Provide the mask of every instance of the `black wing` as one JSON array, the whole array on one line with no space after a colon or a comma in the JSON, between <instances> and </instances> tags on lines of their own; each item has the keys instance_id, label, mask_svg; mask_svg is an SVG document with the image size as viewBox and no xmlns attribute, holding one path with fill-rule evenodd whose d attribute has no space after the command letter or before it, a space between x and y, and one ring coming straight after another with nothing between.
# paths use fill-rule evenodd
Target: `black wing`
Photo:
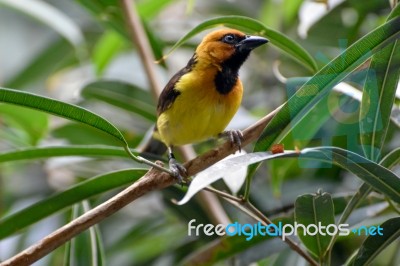
<instances>
[{"instance_id":1,"label":"black wing","mask_svg":"<svg viewBox=\"0 0 400 266\"><path fill-rule=\"evenodd\" d=\"M157 107L157 114L159 115L165 111L165 110L169 109L175 100L181 93L181 92L175 89L175 84L179 81L181 77L192 70L196 63L196 54L194 54L187 64L187 66L182 69L173 76L167 84L160 95Z\"/></svg>"}]
</instances>

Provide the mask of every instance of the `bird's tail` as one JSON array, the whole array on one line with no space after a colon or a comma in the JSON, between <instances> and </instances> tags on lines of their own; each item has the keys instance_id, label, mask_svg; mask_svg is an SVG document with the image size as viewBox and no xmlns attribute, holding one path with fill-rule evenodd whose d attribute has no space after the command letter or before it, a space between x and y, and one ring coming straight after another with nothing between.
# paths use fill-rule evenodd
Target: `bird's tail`
<instances>
[{"instance_id":1,"label":"bird's tail","mask_svg":"<svg viewBox=\"0 0 400 266\"><path fill-rule=\"evenodd\" d=\"M140 153L140 155L146 158L151 159L157 159L161 160L162 158L161 156L167 151L167 147L162 141L157 138L157 129L155 128L156 129L151 129L146 135L141 143L137 148Z\"/></svg>"}]
</instances>

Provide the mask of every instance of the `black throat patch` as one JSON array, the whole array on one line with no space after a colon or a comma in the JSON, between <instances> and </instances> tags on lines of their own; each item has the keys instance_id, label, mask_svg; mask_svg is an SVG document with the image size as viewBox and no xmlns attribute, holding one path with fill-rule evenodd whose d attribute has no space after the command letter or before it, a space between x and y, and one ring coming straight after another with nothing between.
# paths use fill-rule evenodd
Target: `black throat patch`
<instances>
[{"instance_id":1,"label":"black throat patch","mask_svg":"<svg viewBox=\"0 0 400 266\"><path fill-rule=\"evenodd\" d=\"M215 77L214 81L217 91L222 94L228 94L234 87L238 81L238 73L241 66L250 54L250 51L245 51L243 52L235 52L227 61L223 62L221 71L218 71Z\"/></svg>"}]
</instances>

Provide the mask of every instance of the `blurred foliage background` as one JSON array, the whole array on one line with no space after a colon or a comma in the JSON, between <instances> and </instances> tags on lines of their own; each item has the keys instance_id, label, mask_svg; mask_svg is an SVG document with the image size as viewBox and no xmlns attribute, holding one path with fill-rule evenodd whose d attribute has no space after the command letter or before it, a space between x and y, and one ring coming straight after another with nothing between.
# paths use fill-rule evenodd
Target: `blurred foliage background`
<instances>
[{"instance_id":1,"label":"blurred foliage background","mask_svg":"<svg viewBox=\"0 0 400 266\"><path fill-rule=\"evenodd\" d=\"M148 81L136 48L131 42L120 3L116 0L101 1L85 0L68 1L54 0L0 0L0 86L47 96L84 107L108 119L122 132L130 147L137 147L155 122L155 101L150 93ZM179 39L201 22L218 16L239 15L257 19L265 25L287 35L307 50L320 68L360 38L385 22L396 1L376 0L359 1L355 0L309 1L297 0L216 0L212 1L180 0L137 0L136 5L157 59L161 59ZM196 237L187 235L187 222L194 218L199 223L211 223L212 219L198 198L182 206L173 205L170 199L180 199L184 194L178 186L148 194L101 223L94 229L80 235L68 245L59 248L34 265L172 265L207 250L212 254L214 248L224 244L219 238L202 235ZM4 162L0 164L0 217L6 217L85 180L114 171L134 167L143 168L127 158L72 156L42 159ZM278 219L292 216L294 202L300 194L313 193L320 189L331 194L339 202L350 197L362 183L354 175L336 166L300 160L280 159L263 164L252 181L250 200L267 216ZM244 129L287 100L294 90L315 73L279 50L270 46L257 49L245 64L240 73L245 87L245 94L241 108L229 127ZM115 141L102 132L85 125L26 108L0 103L0 153L40 147L80 145L103 145L118 146ZM291 149L318 146L335 146L361 154L359 119L360 103L353 94L360 94L366 74L365 68L347 79L353 90L330 94L302 124L284 139L285 149ZM48 217L43 216L38 222L0 241L0 261L8 258L117 192L120 187L92 197L80 204L72 205ZM304 265L304 260L278 239L267 239L251 243L237 243L241 248L228 248L225 254L210 261L222 265ZM348 219L353 226L379 224L399 214L379 194L371 194ZM159 83L163 84L188 61L195 47L205 33L201 33L170 54L164 62L156 65ZM364 238L339 237L332 254L332 265L342 265L359 247ZM380 158L400 146L399 117L399 91L398 89L392 117ZM399 265L400 243L398 239L378 256L373 265ZM248 222L252 220L222 200L223 210L232 221ZM196 152L201 153L216 145L215 140L194 145ZM230 189L220 180L214 185L220 189ZM397 163L392 170L398 174L400 169ZM332 109L330 100L340 107Z\"/></svg>"}]
</instances>

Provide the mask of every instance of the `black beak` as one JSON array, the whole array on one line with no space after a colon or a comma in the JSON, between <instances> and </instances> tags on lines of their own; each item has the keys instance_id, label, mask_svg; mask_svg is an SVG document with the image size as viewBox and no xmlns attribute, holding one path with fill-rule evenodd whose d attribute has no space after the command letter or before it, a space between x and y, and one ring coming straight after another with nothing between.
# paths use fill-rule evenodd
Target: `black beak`
<instances>
[{"instance_id":1,"label":"black beak","mask_svg":"<svg viewBox=\"0 0 400 266\"><path fill-rule=\"evenodd\" d=\"M257 36L251 36L247 35L245 39L236 44L236 48L242 51L246 50L249 51L253 50L253 49L262 45L269 42L269 40L265 38Z\"/></svg>"}]
</instances>

